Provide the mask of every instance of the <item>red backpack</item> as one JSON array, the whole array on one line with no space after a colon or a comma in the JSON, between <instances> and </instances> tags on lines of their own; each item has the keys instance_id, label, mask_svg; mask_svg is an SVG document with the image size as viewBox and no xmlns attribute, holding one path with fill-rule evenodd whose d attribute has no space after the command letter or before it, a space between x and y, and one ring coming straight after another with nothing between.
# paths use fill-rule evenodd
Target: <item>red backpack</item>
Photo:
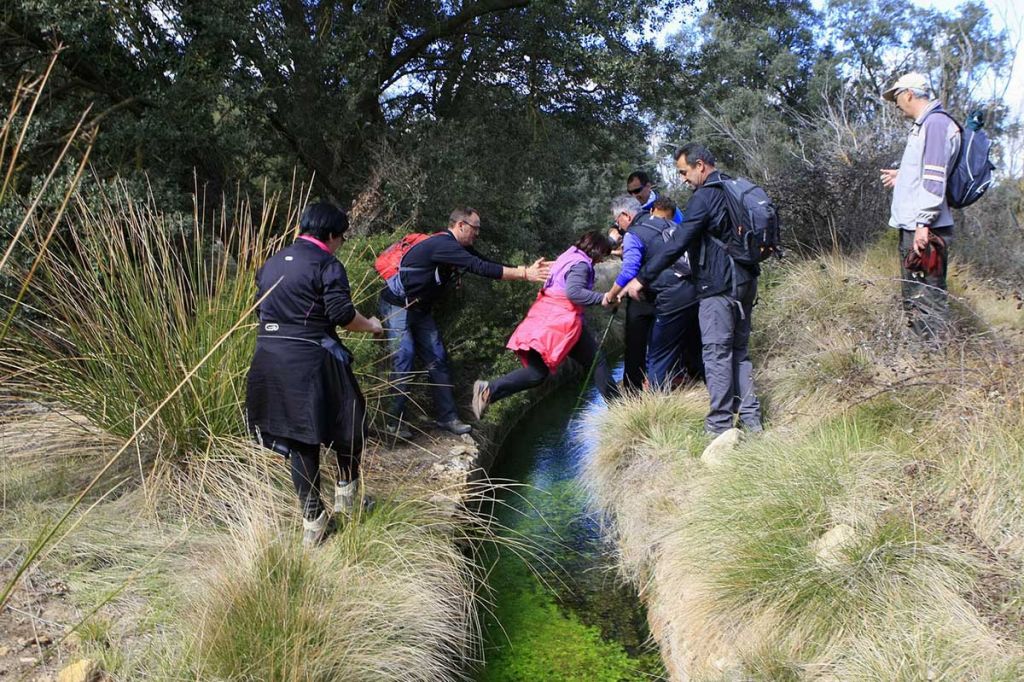
<instances>
[{"instance_id":1,"label":"red backpack","mask_svg":"<svg viewBox=\"0 0 1024 682\"><path fill-rule=\"evenodd\" d=\"M376 257L374 266L379 275L386 281L390 279L399 272L400 263L405 254L414 246L431 237L443 233L438 232L433 234L411 233L403 237L397 242L389 246Z\"/></svg>"}]
</instances>

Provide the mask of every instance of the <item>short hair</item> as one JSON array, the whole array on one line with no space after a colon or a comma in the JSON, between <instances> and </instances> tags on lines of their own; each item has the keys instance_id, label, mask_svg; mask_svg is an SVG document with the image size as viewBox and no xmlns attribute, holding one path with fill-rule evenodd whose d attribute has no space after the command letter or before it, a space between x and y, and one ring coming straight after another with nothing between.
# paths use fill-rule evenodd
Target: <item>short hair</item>
<instances>
[{"instance_id":1,"label":"short hair","mask_svg":"<svg viewBox=\"0 0 1024 682\"><path fill-rule=\"evenodd\" d=\"M639 180L642 185L646 185L650 183L650 177L645 171L641 170L636 170L629 174L627 178L626 183L628 184L634 180Z\"/></svg>"},{"instance_id":2,"label":"short hair","mask_svg":"<svg viewBox=\"0 0 1024 682\"><path fill-rule=\"evenodd\" d=\"M302 215L299 222L300 233L312 236L322 241L327 241L345 233L349 227L349 221L345 212L332 204L325 202L319 202L307 206Z\"/></svg>"},{"instance_id":3,"label":"short hair","mask_svg":"<svg viewBox=\"0 0 1024 682\"><path fill-rule=\"evenodd\" d=\"M623 213L633 216L638 215L642 210L642 204L633 196L629 194L622 194L613 199L610 208L613 218Z\"/></svg>"},{"instance_id":4,"label":"short hair","mask_svg":"<svg viewBox=\"0 0 1024 682\"><path fill-rule=\"evenodd\" d=\"M915 88L903 88L911 93L914 98L930 100L931 96L930 92L927 90Z\"/></svg>"},{"instance_id":5,"label":"short hair","mask_svg":"<svg viewBox=\"0 0 1024 682\"><path fill-rule=\"evenodd\" d=\"M652 212L656 210L666 212L672 214L675 212L677 207L675 202L670 197L660 197L654 201L651 208Z\"/></svg>"},{"instance_id":6,"label":"short hair","mask_svg":"<svg viewBox=\"0 0 1024 682\"><path fill-rule=\"evenodd\" d=\"M474 208L466 206L454 208L449 217L448 226L450 228L455 226L459 222L467 221L473 215L479 215L479 211Z\"/></svg>"},{"instance_id":7,"label":"short hair","mask_svg":"<svg viewBox=\"0 0 1024 682\"><path fill-rule=\"evenodd\" d=\"M692 142L684 145L676 150L674 154L674 160L678 161L682 157L686 164L692 166L699 160L703 161L707 165L714 166L716 162L714 154L706 147L699 143Z\"/></svg>"},{"instance_id":8,"label":"short hair","mask_svg":"<svg viewBox=\"0 0 1024 682\"><path fill-rule=\"evenodd\" d=\"M585 233L577 240L575 246L586 254L592 259L597 258L605 258L611 253L612 247L611 242L605 234L597 230L593 230Z\"/></svg>"}]
</instances>

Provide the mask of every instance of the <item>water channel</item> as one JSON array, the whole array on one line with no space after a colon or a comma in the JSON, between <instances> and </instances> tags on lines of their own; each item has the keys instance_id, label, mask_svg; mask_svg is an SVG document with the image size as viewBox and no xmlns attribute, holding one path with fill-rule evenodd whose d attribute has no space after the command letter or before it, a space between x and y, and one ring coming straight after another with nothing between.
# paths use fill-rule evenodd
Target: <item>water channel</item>
<instances>
[{"instance_id":1,"label":"water channel","mask_svg":"<svg viewBox=\"0 0 1024 682\"><path fill-rule=\"evenodd\" d=\"M502 446L490 475L521 484L500 494L503 504L496 513L513 535L523 536L543 549L542 555L524 559L508 549L502 549L489 581L494 590L492 613L485 616L485 667L475 675L478 682L616 682L659 679L664 673L659 655L649 640L645 614L635 592L621 584L594 516L587 512L576 476L581 463L589 456L588 439L579 431L582 411L607 409L594 388L579 399L579 383L570 382L535 406L518 424ZM577 401L580 411L572 418Z\"/></svg>"}]
</instances>

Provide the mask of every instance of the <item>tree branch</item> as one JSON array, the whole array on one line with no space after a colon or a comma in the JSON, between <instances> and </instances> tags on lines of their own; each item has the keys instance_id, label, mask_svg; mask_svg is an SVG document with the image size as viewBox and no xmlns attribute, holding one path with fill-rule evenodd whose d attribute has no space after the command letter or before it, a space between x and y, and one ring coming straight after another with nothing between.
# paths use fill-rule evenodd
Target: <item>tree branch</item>
<instances>
[{"instance_id":1,"label":"tree branch","mask_svg":"<svg viewBox=\"0 0 1024 682\"><path fill-rule=\"evenodd\" d=\"M506 11L527 6L531 0L478 0L451 17L434 25L409 41L405 47L391 57L382 67L379 73L378 83L387 82L394 74L423 51L429 45L439 39L460 33L462 28L471 21L487 14Z\"/></svg>"}]
</instances>

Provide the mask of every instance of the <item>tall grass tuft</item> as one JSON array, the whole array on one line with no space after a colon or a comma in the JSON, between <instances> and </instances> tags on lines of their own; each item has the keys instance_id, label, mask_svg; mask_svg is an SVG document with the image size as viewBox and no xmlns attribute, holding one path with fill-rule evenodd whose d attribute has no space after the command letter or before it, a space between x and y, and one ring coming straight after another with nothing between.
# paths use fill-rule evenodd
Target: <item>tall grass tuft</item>
<instances>
[{"instance_id":1,"label":"tall grass tuft","mask_svg":"<svg viewBox=\"0 0 1024 682\"><path fill-rule=\"evenodd\" d=\"M216 225L207 226L197 213L185 225L158 211L151 201L136 201L124 186L116 182L93 201L76 194L59 247L52 249L41 265L29 290L32 314L20 316L13 331L18 352L3 354L3 368L11 388L24 396L72 407L109 433L127 438L186 374L254 302L253 274L275 245L270 230L277 222L278 201L269 198L257 211L245 202L223 209ZM243 331L230 337L139 437L144 445L174 457L205 449L211 437L240 433L244 427L240 406L244 393L244 374L252 352L253 336ZM285 225L294 225L295 214L284 215Z\"/></svg>"},{"instance_id":2,"label":"tall grass tuft","mask_svg":"<svg viewBox=\"0 0 1024 682\"><path fill-rule=\"evenodd\" d=\"M259 481L283 476L282 469L255 451L251 466L234 457L216 463L209 460L203 499L196 502L214 513L228 513L236 520L220 551L208 556L189 604L192 615L185 617L186 629L194 633L189 664L200 679L251 680L453 680L479 652L479 632L475 614L482 573L460 543L474 543L491 535L473 516L420 499L383 500L373 509L346 523L316 551L303 550L297 538L292 501L272 492L279 488Z\"/></svg>"}]
</instances>

